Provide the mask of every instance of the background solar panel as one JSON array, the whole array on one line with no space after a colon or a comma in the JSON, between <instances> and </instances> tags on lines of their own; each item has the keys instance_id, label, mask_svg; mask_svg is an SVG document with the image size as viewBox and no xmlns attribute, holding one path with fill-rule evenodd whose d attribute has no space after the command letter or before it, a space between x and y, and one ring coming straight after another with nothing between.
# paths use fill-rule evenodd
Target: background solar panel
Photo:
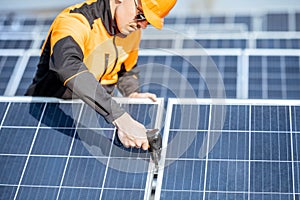
<instances>
[{"instance_id":1,"label":"background solar panel","mask_svg":"<svg viewBox=\"0 0 300 200\"><path fill-rule=\"evenodd\" d=\"M158 176L158 185L156 199L284 199L297 199L299 194L299 173L295 170L299 168L298 152L299 140L298 134L294 127L299 127L299 103L286 101L274 102L262 101L258 102L226 100L226 105L203 100L191 100L169 99L169 110L167 110L167 121L164 132L164 143L166 150L165 166ZM215 112L219 106L226 110L222 130L216 130L223 124L214 126L222 121L215 121L215 117L222 115L222 112ZM204 148L205 154L200 154Z\"/></svg>"},{"instance_id":2,"label":"background solar panel","mask_svg":"<svg viewBox=\"0 0 300 200\"><path fill-rule=\"evenodd\" d=\"M296 19L295 18L296 22L296 31L300 31L300 13L296 13L295 17Z\"/></svg>"},{"instance_id":3,"label":"background solar panel","mask_svg":"<svg viewBox=\"0 0 300 200\"><path fill-rule=\"evenodd\" d=\"M270 13L265 16L265 20L266 26L263 27L263 30L270 31L288 31L289 29L289 21L288 17L289 17L288 13Z\"/></svg>"},{"instance_id":4,"label":"background solar panel","mask_svg":"<svg viewBox=\"0 0 300 200\"><path fill-rule=\"evenodd\" d=\"M299 49L300 47L300 39L257 39L256 42L256 47L259 48L269 48L286 49Z\"/></svg>"},{"instance_id":5,"label":"background solar panel","mask_svg":"<svg viewBox=\"0 0 300 200\"><path fill-rule=\"evenodd\" d=\"M39 56L31 56L28 61L26 65L26 67L16 92L15 95L19 96L23 96L28 88L30 84L31 84L37 69L37 65L39 61Z\"/></svg>"},{"instance_id":6,"label":"background solar panel","mask_svg":"<svg viewBox=\"0 0 300 200\"><path fill-rule=\"evenodd\" d=\"M272 56L249 56L249 98L289 99L300 99L300 88L299 90L300 78L299 80L300 73L299 68L300 70L299 56Z\"/></svg>"},{"instance_id":7,"label":"background solar panel","mask_svg":"<svg viewBox=\"0 0 300 200\"><path fill-rule=\"evenodd\" d=\"M31 48L33 41L31 40L0 40L0 49L27 49Z\"/></svg>"},{"instance_id":8,"label":"background solar panel","mask_svg":"<svg viewBox=\"0 0 300 200\"><path fill-rule=\"evenodd\" d=\"M113 126L106 124L103 119L90 108L80 102L60 102L54 100L39 102L17 101L10 102L2 98L0 104L0 163L1 167L0 178L0 199L45 199L63 199L72 197L76 199L88 198L93 199L108 198L120 199L124 193L133 199L143 199L146 195L146 183L148 178L149 156L142 151L138 151L134 154L134 149L123 151L121 146L117 143ZM157 120L159 113L157 104L138 103L138 101L127 106L126 100L123 107L138 120L151 129L160 124ZM94 122L92 127L87 127L88 123Z\"/></svg>"},{"instance_id":9,"label":"background solar panel","mask_svg":"<svg viewBox=\"0 0 300 200\"><path fill-rule=\"evenodd\" d=\"M151 39L152 40L143 39L142 41L141 39L140 48L142 49L146 49L161 48L165 48L163 49L169 48L173 48L173 43L175 42L171 39L159 39L155 40Z\"/></svg>"},{"instance_id":10,"label":"background solar panel","mask_svg":"<svg viewBox=\"0 0 300 200\"><path fill-rule=\"evenodd\" d=\"M143 70L141 70L141 83L146 83L142 87L142 91L147 91L152 92L161 97L197 97L206 98L211 97L212 90L218 90L219 83L216 76L211 69L213 68L217 68L223 78L227 98L236 98L237 78L237 73L238 57L234 55L230 56L229 55L219 56L215 55L211 56L203 55L205 56L164 56L140 56L138 62L140 66L143 66ZM207 86L207 82L213 82L213 80L217 80L211 84L216 84L211 87L209 92ZM204 71L201 75L197 69L201 65ZM195 62L198 66L192 66ZM206 77L206 80L202 77ZM187 84L182 84L186 82Z\"/></svg>"},{"instance_id":11,"label":"background solar panel","mask_svg":"<svg viewBox=\"0 0 300 200\"><path fill-rule=\"evenodd\" d=\"M201 39L189 40L187 39L183 41L183 48L199 48L200 46L204 48L236 48L245 49L247 46L247 40L245 39Z\"/></svg>"},{"instance_id":12,"label":"background solar panel","mask_svg":"<svg viewBox=\"0 0 300 200\"><path fill-rule=\"evenodd\" d=\"M209 20L209 23L214 24L224 24L226 19L225 20L225 16L211 16Z\"/></svg>"},{"instance_id":13,"label":"background solar panel","mask_svg":"<svg viewBox=\"0 0 300 200\"><path fill-rule=\"evenodd\" d=\"M248 31L252 31L253 30L252 25L253 27L253 20L251 16L249 15L236 15L234 18L234 23L239 24L243 24L247 26L247 29Z\"/></svg>"},{"instance_id":14,"label":"background solar panel","mask_svg":"<svg viewBox=\"0 0 300 200\"><path fill-rule=\"evenodd\" d=\"M3 95L7 87L7 85L10 79L14 69L18 61L19 57L20 56L12 56L0 55L0 95Z\"/></svg>"}]
</instances>

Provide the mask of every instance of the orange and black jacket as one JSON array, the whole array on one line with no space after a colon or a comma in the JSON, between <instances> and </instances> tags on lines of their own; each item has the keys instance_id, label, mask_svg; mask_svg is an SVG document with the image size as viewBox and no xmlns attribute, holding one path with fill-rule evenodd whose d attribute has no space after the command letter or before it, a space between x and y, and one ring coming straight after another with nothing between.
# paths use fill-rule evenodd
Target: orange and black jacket
<instances>
[{"instance_id":1,"label":"orange and black jacket","mask_svg":"<svg viewBox=\"0 0 300 200\"><path fill-rule=\"evenodd\" d=\"M141 34L139 30L130 34L125 38L116 36L119 32L115 22L111 15L109 0L91 0L70 7L61 12L56 18L51 26L46 40L43 46L37 71L32 83L28 89L25 95L34 96L42 96L55 97L67 99L72 97L72 95L80 98L91 106L109 122L113 121L125 112L112 98L110 94L116 85L123 96L127 96L133 92L138 91L139 84L138 77L138 69L136 66L138 55L138 50Z\"/></svg>"}]
</instances>

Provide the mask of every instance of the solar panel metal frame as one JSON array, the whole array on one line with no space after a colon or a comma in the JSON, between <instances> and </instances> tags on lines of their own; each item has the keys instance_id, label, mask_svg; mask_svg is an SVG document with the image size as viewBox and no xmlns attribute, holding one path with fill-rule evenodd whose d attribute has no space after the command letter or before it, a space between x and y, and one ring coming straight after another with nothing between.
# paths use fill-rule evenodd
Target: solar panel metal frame
<instances>
[{"instance_id":1,"label":"solar panel metal frame","mask_svg":"<svg viewBox=\"0 0 300 200\"><path fill-rule=\"evenodd\" d=\"M292 115L290 111L292 106L300 106L300 101L296 100L276 100L254 99L249 100L247 99L195 99L173 98L169 98L168 101L166 113L165 124L163 135L163 149L167 149L169 137L170 127L172 117L173 105L208 105L209 107L214 106L238 105L245 106L289 106L289 112L290 126L292 122L291 121ZM163 181L165 164L166 156L166 152L167 151L163 150L160 169L158 173L155 196L154 200L159 200L161 194ZM292 165L293 185L293 199L296 200L296 195L300 194L295 192L295 184L294 180L295 178L294 165ZM290 162L293 164L300 161L294 161L293 156L292 157ZM209 159L207 156L203 159L207 163ZM246 192L249 200L250 191ZM293 133L292 126L288 132ZM205 174L205 178L207 171L207 167L206 165ZM204 184L204 191L202 191L204 194L206 192ZM203 200L205 199L205 194L203 196ZM209 117L210 119L211 114L210 112ZM208 126L208 132L210 129ZM291 141L292 145L293 143L292 139ZM246 130L246 132L251 130ZM291 151L291 156L293 153ZM248 119L251 121L251 118ZM250 115L250 110L249 113ZM250 177L249 180L250 182ZM205 180L204 183L205 185Z\"/></svg>"}]
</instances>

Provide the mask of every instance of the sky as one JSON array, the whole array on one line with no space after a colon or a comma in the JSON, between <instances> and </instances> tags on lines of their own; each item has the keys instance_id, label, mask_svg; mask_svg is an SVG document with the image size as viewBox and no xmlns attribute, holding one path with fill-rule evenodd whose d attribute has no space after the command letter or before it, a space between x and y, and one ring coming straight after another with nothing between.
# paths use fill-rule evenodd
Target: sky
<instances>
[{"instance_id":1,"label":"sky","mask_svg":"<svg viewBox=\"0 0 300 200\"><path fill-rule=\"evenodd\" d=\"M292 10L290 11L296 10L300 11L300 0L176 0L178 1L175 7L170 14L179 15L196 15L210 13L226 13L239 12L243 13L256 12L260 12L266 10ZM57 10L59 11L68 6L82 1L84 0L51 0L47 1L35 0L1 0L0 10L7 11L18 11L23 10L27 11L36 10Z\"/></svg>"}]
</instances>

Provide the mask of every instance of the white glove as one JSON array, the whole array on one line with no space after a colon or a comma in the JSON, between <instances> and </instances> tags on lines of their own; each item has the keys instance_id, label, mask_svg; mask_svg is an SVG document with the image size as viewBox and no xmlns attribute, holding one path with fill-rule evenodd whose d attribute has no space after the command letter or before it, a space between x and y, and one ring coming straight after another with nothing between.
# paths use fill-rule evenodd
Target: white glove
<instances>
[{"instance_id":1,"label":"white glove","mask_svg":"<svg viewBox=\"0 0 300 200\"><path fill-rule=\"evenodd\" d=\"M147 138L146 131L147 131L145 127L140 123L133 119L129 114L125 112L125 113L115 120L113 123L116 127L118 130L118 134L119 138L123 145L127 148L132 147L141 148L141 147L145 150L147 150L149 145Z\"/></svg>"},{"instance_id":2,"label":"white glove","mask_svg":"<svg viewBox=\"0 0 300 200\"><path fill-rule=\"evenodd\" d=\"M152 100L154 102L158 101L157 100L157 96L156 95L152 93L147 93L149 92L145 93L139 93L136 92L132 93L127 97L132 98L148 98Z\"/></svg>"}]
</instances>

